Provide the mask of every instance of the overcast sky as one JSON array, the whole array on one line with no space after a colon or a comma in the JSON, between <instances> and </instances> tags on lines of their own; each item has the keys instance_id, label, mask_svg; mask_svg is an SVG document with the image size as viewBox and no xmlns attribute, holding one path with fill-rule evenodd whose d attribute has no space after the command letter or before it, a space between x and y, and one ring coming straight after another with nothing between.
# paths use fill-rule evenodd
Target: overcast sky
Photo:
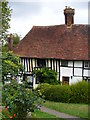
<instances>
[{"instance_id":1,"label":"overcast sky","mask_svg":"<svg viewBox=\"0 0 90 120\"><path fill-rule=\"evenodd\" d=\"M74 2L75 0L70 1L68 2L64 0L51 0L53 1L49 0L44 2L44 0L40 0L36 2L37 1L33 0L33 2L29 0L23 1L19 1L13 0L13 2L9 1L9 6L11 7L12 11L11 21L10 24L11 28L9 29L10 33L16 33L20 35L21 35L22 38L28 33L33 26L41 26L58 25L63 24L65 23L63 11L65 8L65 6L70 6L70 7L75 9L74 22L76 24L88 24L88 0L85 0Z\"/></svg>"}]
</instances>

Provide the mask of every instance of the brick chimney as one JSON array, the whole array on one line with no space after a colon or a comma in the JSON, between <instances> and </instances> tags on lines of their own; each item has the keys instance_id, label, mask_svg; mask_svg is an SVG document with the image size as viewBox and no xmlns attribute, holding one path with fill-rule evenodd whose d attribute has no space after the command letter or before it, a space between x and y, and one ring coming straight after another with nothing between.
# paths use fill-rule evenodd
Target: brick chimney
<instances>
[{"instance_id":1,"label":"brick chimney","mask_svg":"<svg viewBox=\"0 0 90 120\"><path fill-rule=\"evenodd\" d=\"M66 8L64 10L65 20L65 24L69 27L73 26L71 25L74 24L74 16L75 12L74 9L71 8L66 6Z\"/></svg>"},{"instance_id":2,"label":"brick chimney","mask_svg":"<svg viewBox=\"0 0 90 120\"><path fill-rule=\"evenodd\" d=\"M13 38L11 33L10 36L8 40L8 50L10 50L10 52L13 48Z\"/></svg>"}]
</instances>

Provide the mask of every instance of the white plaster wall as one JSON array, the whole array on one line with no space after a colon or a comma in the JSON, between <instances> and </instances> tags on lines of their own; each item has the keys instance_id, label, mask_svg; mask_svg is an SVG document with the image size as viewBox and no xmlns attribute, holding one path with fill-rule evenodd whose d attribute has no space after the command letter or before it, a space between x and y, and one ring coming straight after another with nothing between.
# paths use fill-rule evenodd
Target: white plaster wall
<instances>
[{"instance_id":1,"label":"white plaster wall","mask_svg":"<svg viewBox=\"0 0 90 120\"><path fill-rule=\"evenodd\" d=\"M84 76L89 76L89 70L85 70L84 68Z\"/></svg>"},{"instance_id":2,"label":"white plaster wall","mask_svg":"<svg viewBox=\"0 0 90 120\"><path fill-rule=\"evenodd\" d=\"M50 58L48 61L48 67L50 67Z\"/></svg>"},{"instance_id":3,"label":"white plaster wall","mask_svg":"<svg viewBox=\"0 0 90 120\"><path fill-rule=\"evenodd\" d=\"M29 59L27 59L28 69L29 72Z\"/></svg>"},{"instance_id":4,"label":"white plaster wall","mask_svg":"<svg viewBox=\"0 0 90 120\"><path fill-rule=\"evenodd\" d=\"M84 69L84 76L89 77L90 77L90 70L88 70Z\"/></svg>"},{"instance_id":5,"label":"white plaster wall","mask_svg":"<svg viewBox=\"0 0 90 120\"><path fill-rule=\"evenodd\" d=\"M56 69L56 60L54 61L55 63L55 71Z\"/></svg>"},{"instance_id":6,"label":"white plaster wall","mask_svg":"<svg viewBox=\"0 0 90 120\"><path fill-rule=\"evenodd\" d=\"M82 68L74 68L74 75L77 76L82 76ZM82 61L74 61L74 67L82 67Z\"/></svg>"},{"instance_id":7,"label":"white plaster wall","mask_svg":"<svg viewBox=\"0 0 90 120\"><path fill-rule=\"evenodd\" d=\"M74 75L77 76L82 76L82 68L74 68Z\"/></svg>"},{"instance_id":8,"label":"white plaster wall","mask_svg":"<svg viewBox=\"0 0 90 120\"><path fill-rule=\"evenodd\" d=\"M24 68L24 59L22 59L23 62L22 63Z\"/></svg>"},{"instance_id":9,"label":"white plaster wall","mask_svg":"<svg viewBox=\"0 0 90 120\"><path fill-rule=\"evenodd\" d=\"M33 89L37 88L38 84L36 84L36 78L34 76L33 81Z\"/></svg>"},{"instance_id":10,"label":"white plaster wall","mask_svg":"<svg viewBox=\"0 0 90 120\"><path fill-rule=\"evenodd\" d=\"M71 76L73 75L72 71L73 73L73 68L63 67L61 67L60 70L60 80L62 83L62 77L64 76L65 77L69 77L69 85L71 82Z\"/></svg>"},{"instance_id":11,"label":"white plaster wall","mask_svg":"<svg viewBox=\"0 0 90 120\"><path fill-rule=\"evenodd\" d=\"M82 81L82 77L75 77L73 76L71 80L70 78L70 84L69 82L70 85L75 83L79 81Z\"/></svg>"},{"instance_id":12,"label":"white plaster wall","mask_svg":"<svg viewBox=\"0 0 90 120\"><path fill-rule=\"evenodd\" d=\"M90 78L90 70L88 70L88 75Z\"/></svg>"},{"instance_id":13,"label":"white plaster wall","mask_svg":"<svg viewBox=\"0 0 90 120\"><path fill-rule=\"evenodd\" d=\"M26 59L25 60L25 72L27 72L27 68Z\"/></svg>"},{"instance_id":14,"label":"white plaster wall","mask_svg":"<svg viewBox=\"0 0 90 120\"><path fill-rule=\"evenodd\" d=\"M82 77L74 77L73 75L71 79L71 76L66 76L64 77L69 77L69 85L73 84L79 81L82 81ZM62 83L62 77L64 76L60 76L60 80Z\"/></svg>"},{"instance_id":15,"label":"white plaster wall","mask_svg":"<svg viewBox=\"0 0 90 120\"><path fill-rule=\"evenodd\" d=\"M59 61L57 61L57 72L59 72Z\"/></svg>"},{"instance_id":16,"label":"white plaster wall","mask_svg":"<svg viewBox=\"0 0 90 120\"><path fill-rule=\"evenodd\" d=\"M73 71L73 68L63 67L60 68L61 72L61 76L72 76L73 72L72 74Z\"/></svg>"},{"instance_id":17,"label":"white plaster wall","mask_svg":"<svg viewBox=\"0 0 90 120\"><path fill-rule=\"evenodd\" d=\"M62 77L64 76L65 77L69 77L69 84L71 85L73 83L80 81L82 81L82 74L82 68L74 68L74 75L79 76L81 76L81 77L74 77L73 75L73 65L73 61L68 61L68 66L70 66L70 67L64 67L60 67L60 80L62 83ZM82 67L82 61L75 61L74 63L74 67ZM70 68L71 66L72 67L72 68ZM72 76L72 77L71 78L71 76Z\"/></svg>"},{"instance_id":18,"label":"white plaster wall","mask_svg":"<svg viewBox=\"0 0 90 120\"><path fill-rule=\"evenodd\" d=\"M77 77L73 76L73 68L73 61L68 61L68 66L70 66L70 67L64 67L60 67L60 80L62 83L62 77L64 76L65 77L69 77L69 84L76 83L74 82L82 81L82 77ZM74 75L78 76L82 76L82 68L74 68ZM82 67L82 61L74 61L74 67ZM90 76L90 70L84 70L84 76ZM36 88L38 84L35 84L35 79L34 77L33 87ZM25 69L26 67L25 71L27 71L26 58L25 60ZM33 61L33 67L35 67L35 61L33 58L32 63ZM47 62L49 67L50 67L50 58ZM57 66L57 70L59 73L59 66ZM29 62L27 59L28 67L29 69ZM22 64L24 65L24 58ZM30 60L30 67L31 65L31 58ZM55 62L55 69L56 67L56 60ZM52 62L52 68L53 66L53 60ZM61 62L60 60L60 64L61 66ZM57 65L59 64L58 62ZM71 66L72 67L72 68L70 68ZM59 74L58 75L59 77Z\"/></svg>"},{"instance_id":19,"label":"white plaster wall","mask_svg":"<svg viewBox=\"0 0 90 120\"><path fill-rule=\"evenodd\" d=\"M34 70L35 64L35 59L32 59L33 66L33 70Z\"/></svg>"},{"instance_id":20,"label":"white plaster wall","mask_svg":"<svg viewBox=\"0 0 90 120\"><path fill-rule=\"evenodd\" d=\"M52 69L54 69L53 66L53 59L52 62Z\"/></svg>"}]
</instances>

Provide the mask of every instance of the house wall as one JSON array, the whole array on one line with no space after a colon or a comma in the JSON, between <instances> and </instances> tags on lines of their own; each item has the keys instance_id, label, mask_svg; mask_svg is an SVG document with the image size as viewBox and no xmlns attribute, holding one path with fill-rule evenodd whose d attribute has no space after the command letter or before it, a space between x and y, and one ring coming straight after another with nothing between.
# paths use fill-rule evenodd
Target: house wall
<instances>
[{"instance_id":1,"label":"house wall","mask_svg":"<svg viewBox=\"0 0 90 120\"><path fill-rule=\"evenodd\" d=\"M45 60L46 64L46 67L50 67L51 70L55 70L58 74L58 78L56 78L62 82L62 78L65 77L69 77L69 85L76 82L81 81L82 81L84 77L90 77L90 69L88 69L84 68L84 61L68 61L68 65L67 67L63 67L61 64L61 60L55 59L47 59ZM32 73L34 69L34 68L39 69L40 69L37 64L37 59L27 58L21 58L20 61L23 65L25 69L24 73L27 74L32 74ZM35 79L34 77L34 79L33 86L36 87L37 85Z\"/></svg>"},{"instance_id":2,"label":"house wall","mask_svg":"<svg viewBox=\"0 0 90 120\"><path fill-rule=\"evenodd\" d=\"M82 80L83 79L82 74L82 61L68 61L68 67L62 67L62 65L60 69L61 69L60 73L61 71L60 77L61 82L62 81L62 77L69 77L69 85Z\"/></svg>"}]
</instances>

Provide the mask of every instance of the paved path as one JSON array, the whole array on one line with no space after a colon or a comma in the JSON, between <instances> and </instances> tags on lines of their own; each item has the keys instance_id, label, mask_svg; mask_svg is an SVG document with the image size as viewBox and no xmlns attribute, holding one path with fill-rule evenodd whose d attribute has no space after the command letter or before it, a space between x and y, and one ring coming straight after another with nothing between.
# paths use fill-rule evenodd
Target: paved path
<instances>
[{"instance_id":1,"label":"paved path","mask_svg":"<svg viewBox=\"0 0 90 120\"><path fill-rule=\"evenodd\" d=\"M50 109L43 106L41 106L40 109L43 113L44 112L57 116L57 117L62 118L69 120L71 118L73 118L73 120L75 119L76 120L76 118L79 118L77 120L82 120L78 117L76 117L71 115L59 112L55 110Z\"/></svg>"}]
</instances>

